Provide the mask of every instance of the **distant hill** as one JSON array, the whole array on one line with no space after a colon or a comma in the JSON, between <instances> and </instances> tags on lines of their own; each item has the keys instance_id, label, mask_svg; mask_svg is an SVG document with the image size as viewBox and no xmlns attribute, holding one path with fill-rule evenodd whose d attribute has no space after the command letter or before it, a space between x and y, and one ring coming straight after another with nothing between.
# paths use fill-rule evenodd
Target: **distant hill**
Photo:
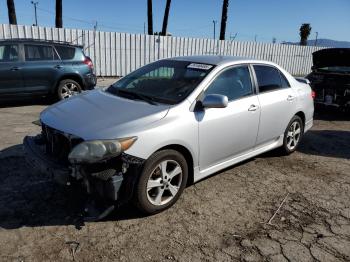
<instances>
[{"instance_id":1,"label":"distant hill","mask_svg":"<svg viewBox=\"0 0 350 262\"><path fill-rule=\"evenodd\" d=\"M327 47L344 48L350 48L350 42L346 41L340 41L328 39L318 39L317 42L317 46ZM315 40L308 40L307 43L308 46L314 46L315 44ZM288 44L299 45L299 42L289 42L285 44Z\"/></svg>"}]
</instances>

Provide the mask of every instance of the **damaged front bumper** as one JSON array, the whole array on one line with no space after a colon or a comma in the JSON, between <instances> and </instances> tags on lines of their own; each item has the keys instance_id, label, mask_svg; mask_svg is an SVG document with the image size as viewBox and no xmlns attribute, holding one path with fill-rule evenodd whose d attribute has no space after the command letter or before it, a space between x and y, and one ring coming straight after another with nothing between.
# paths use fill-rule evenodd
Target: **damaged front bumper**
<instances>
[{"instance_id":1,"label":"damaged front bumper","mask_svg":"<svg viewBox=\"0 0 350 262\"><path fill-rule=\"evenodd\" d=\"M50 176L55 181L62 185L70 186L72 184L80 184L85 188L87 193L92 196L107 200L116 201L119 203L127 202L131 197L137 176L143 164L143 160L129 155L123 154L114 159L93 165L73 165L57 161L57 159L46 152L46 146L44 138L40 135L34 137L26 136L23 142L27 163L38 173Z\"/></svg>"}]
</instances>

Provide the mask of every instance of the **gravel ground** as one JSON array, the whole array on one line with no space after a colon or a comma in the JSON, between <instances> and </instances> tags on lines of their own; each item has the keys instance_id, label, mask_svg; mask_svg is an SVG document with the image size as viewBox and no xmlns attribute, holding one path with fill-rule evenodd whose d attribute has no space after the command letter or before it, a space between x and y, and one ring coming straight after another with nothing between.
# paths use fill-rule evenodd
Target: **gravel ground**
<instances>
[{"instance_id":1,"label":"gravel ground","mask_svg":"<svg viewBox=\"0 0 350 262\"><path fill-rule=\"evenodd\" d=\"M21 144L22 138L28 134L36 134L40 130L31 123L46 106L40 101L28 101L9 105L1 105L0 114L0 261L210 261L350 261L350 120L346 119L318 116L313 129L305 135L299 150L290 156L280 157L273 151L223 171L187 188L177 204L167 211L153 216L143 217L130 206L118 210L103 222L82 223L79 214L82 195L77 192L70 192L58 187L45 177L35 174L26 166ZM283 201L282 206L272 221L268 222ZM108 84L108 79L99 83Z\"/></svg>"}]
</instances>

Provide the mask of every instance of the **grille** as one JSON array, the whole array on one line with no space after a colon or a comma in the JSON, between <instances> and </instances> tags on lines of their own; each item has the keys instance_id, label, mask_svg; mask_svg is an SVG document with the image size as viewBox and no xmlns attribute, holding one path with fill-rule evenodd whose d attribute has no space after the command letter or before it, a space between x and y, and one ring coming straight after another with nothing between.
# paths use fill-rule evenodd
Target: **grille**
<instances>
[{"instance_id":1,"label":"grille","mask_svg":"<svg viewBox=\"0 0 350 262\"><path fill-rule=\"evenodd\" d=\"M72 148L83 141L83 139L77 138L52 128L46 125L42 124L42 135L45 141L46 147L46 153L62 163L68 163L68 156Z\"/></svg>"}]
</instances>

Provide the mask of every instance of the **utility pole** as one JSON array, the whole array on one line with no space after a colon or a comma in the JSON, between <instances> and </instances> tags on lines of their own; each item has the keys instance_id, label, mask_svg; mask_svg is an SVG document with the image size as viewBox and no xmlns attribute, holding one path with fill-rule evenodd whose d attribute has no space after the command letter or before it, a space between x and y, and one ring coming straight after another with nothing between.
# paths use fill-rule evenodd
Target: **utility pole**
<instances>
[{"instance_id":1,"label":"utility pole","mask_svg":"<svg viewBox=\"0 0 350 262\"><path fill-rule=\"evenodd\" d=\"M213 27L214 30L213 35L214 37L212 38L216 39L216 28L217 20L213 20L213 24L214 28Z\"/></svg>"},{"instance_id":2,"label":"utility pole","mask_svg":"<svg viewBox=\"0 0 350 262\"><path fill-rule=\"evenodd\" d=\"M37 6L39 2L30 1L32 2L30 3L34 5L35 17L35 26L38 26L37 15Z\"/></svg>"},{"instance_id":3,"label":"utility pole","mask_svg":"<svg viewBox=\"0 0 350 262\"><path fill-rule=\"evenodd\" d=\"M146 33L146 28L145 30L146 26L146 23L144 21L144 26L143 29L145 35Z\"/></svg>"},{"instance_id":4,"label":"utility pole","mask_svg":"<svg viewBox=\"0 0 350 262\"><path fill-rule=\"evenodd\" d=\"M316 32L315 46L317 46L318 36L318 32Z\"/></svg>"},{"instance_id":5,"label":"utility pole","mask_svg":"<svg viewBox=\"0 0 350 262\"><path fill-rule=\"evenodd\" d=\"M254 42L258 41L257 40L257 35L255 35L254 38Z\"/></svg>"}]
</instances>

